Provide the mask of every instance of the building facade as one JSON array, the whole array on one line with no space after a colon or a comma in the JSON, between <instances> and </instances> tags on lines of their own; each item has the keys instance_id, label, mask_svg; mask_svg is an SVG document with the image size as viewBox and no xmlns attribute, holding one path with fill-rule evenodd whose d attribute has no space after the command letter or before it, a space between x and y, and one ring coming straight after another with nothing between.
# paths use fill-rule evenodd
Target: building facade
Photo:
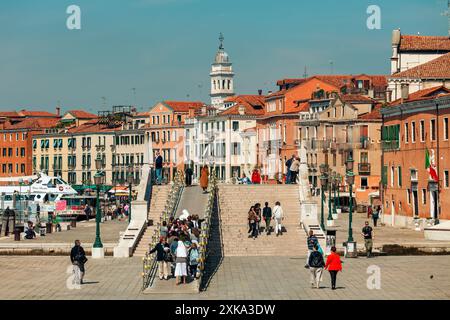
<instances>
[{"instance_id":1,"label":"building facade","mask_svg":"<svg viewBox=\"0 0 450 320\"><path fill-rule=\"evenodd\" d=\"M395 102L381 111L384 119L382 139L383 147L383 191L384 223L400 226L410 226L414 217L446 220L450 218L449 214L446 209L450 204L449 180L450 164L449 122L450 114L450 90L442 86L432 89L419 91L400 101ZM438 180L434 180L428 169L427 161L436 172Z\"/></svg>"}]
</instances>

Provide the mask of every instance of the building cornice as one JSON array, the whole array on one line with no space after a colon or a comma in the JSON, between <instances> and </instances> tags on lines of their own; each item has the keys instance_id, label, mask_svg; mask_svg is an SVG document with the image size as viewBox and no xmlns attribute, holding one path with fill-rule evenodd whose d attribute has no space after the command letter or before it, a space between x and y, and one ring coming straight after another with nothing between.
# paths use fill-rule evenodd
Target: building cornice
<instances>
[{"instance_id":1,"label":"building cornice","mask_svg":"<svg viewBox=\"0 0 450 320\"><path fill-rule=\"evenodd\" d=\"M450 96L445 97L438 97L434 99L425 100L419 101L408 102L397 106L392 106L386 107L381 109L381 114L385 117L393 117L398 116L404 114L411 114L423 112L435 111L437 105L438 110L442 110L450 108Z\"/></svg>"}]
</instances>

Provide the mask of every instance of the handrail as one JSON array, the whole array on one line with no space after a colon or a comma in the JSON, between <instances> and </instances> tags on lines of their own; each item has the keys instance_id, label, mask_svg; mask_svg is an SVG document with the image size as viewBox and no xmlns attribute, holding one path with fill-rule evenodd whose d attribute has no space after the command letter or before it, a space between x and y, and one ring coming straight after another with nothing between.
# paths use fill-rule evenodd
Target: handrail
<instances>
[{"instance_id":1,"label":"handrail","mask_svg":"<svg viewBox=\"0 0 450 320\"><path fill-rule=\"evenodd\" d=\"M167 201L164 209L160 216L160 222L157 223L157 227L154 231L154 235L152 236L152 240L148 247L154 248L159 241L160 235L160 228L163 221L168 222L169 218L170 217L174 216L176 210L179 202L184 184L184 180L180 171L177 171L171 187ZM143 270L142 275L143 281L142 290L144 290L148 287L152 285L156 275L157 271L157 265L156 252L152 254L146 253L143 259Z\"/></svg>"},{"instance_id":2,"label":"handrail","mask_svg":"<svg viewBox=\"0 0 450 320\"><path fill-rule=\"evenodd\" d=\"M215 205L217 190L217 179L214 171L212 170L210 175L209 192L208 202L206 208L205 207L204 220L201 226L201 231L199 245L199 263L198 268L200 271L200 276L198 282L198 291L200 291L204 273L205 269L206 260L209 254L208 248L208 244L210 235L211 227L211 218Z\"/></svg>"}]
</instances>

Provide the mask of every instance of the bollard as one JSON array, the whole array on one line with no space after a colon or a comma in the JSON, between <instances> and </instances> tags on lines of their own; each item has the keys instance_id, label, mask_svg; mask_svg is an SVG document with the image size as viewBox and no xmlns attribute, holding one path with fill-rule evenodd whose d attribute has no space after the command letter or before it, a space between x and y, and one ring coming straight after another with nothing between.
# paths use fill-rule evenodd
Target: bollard
<instances>
[{"instance_id":1,"label":"bollard","mask_svg":"<svg viewBox=\"0 0 450 320\"><path fill-rule=\"evenodd\" d=\"M14 241L18 241L22 240L20 238L20 230L19 228L15 228L14 231Z\"/></svg>"},{"instance_id":2,"label":"bollard","mask_svg":"<svg viewBox=\"0 0 450 320\"><path fill-rule=\"evenodd\" d=\"M52 233L52 223L46 223L46 233L48 234Z\"/></svg>"},{"instance_id":3,"label":"bollard","mask_svg":"<svg viewBox=\"0 0 450 320\"><path fill-rule=\"evenodd\" d=\"M76 228L77 224L77 218L75 217L76 218L72 218L71 223L71 225L69 225L73 228Z\"/></svg>"}]
</instances>

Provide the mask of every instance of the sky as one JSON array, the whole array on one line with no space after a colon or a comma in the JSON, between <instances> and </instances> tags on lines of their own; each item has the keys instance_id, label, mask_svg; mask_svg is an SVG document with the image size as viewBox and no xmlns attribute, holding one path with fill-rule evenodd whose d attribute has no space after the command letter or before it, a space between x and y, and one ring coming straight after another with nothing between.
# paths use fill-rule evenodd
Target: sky
<instances>
[{"instance_id":1,"label":"sky","mask_svg":"<svg viewBox=\"0 0 450 320\"><path fill-rule=\"evenodd\" d=\"M391 35L393 29L400 28L403 34L448 35L448 22L444 15L447 5L446 0L197 0L1 0L0 8L0 111L25 109L54 111L59 104L63 112L72 109L85 109L95 113L115 105L136 105L139 111L146 111L160 100L200 100L208 103L210 86L209 71L219 44L218 37L221 31L225 37L224 46L231 59L235 73L235 92L239 94L256 94L258 89L275 90L277 79L302 76L307 68L307 74L388 74L390 69ZM78 5L81 10L81 30L69 30L65 24L69 16L66 12L69 5ZM369 5L378 5L381 10L381 30L368 30L366 23L369 16L366 12Z\"/></svg>"}]
</instances>

